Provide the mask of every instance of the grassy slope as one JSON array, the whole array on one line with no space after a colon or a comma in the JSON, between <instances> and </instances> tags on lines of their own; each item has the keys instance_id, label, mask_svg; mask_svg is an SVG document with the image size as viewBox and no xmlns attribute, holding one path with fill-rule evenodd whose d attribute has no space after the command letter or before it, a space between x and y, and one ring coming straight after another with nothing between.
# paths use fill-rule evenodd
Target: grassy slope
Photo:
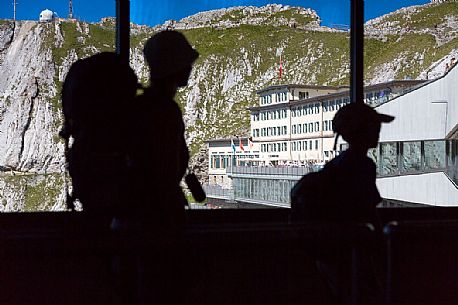
<instances>
[{"instance_id":1,"label":"grassy slope","mask_svg":"<svg viewBox=\"0 0 458 305\"><path fill-rule=\"evenodd\" d=\"M388 36L386 42L374 39L365 39L365 61L366 75L370 76L379 65L391 62L401 55L406 56L405 64L399 71L395 78L402 79L408 76L413 78L417 78L421 72L426 70L435 62L447 55L454 49L458 49L458 39L456 38L443 45L438 46L433 35L425 33L416 33L404 34L403 36L395 35ZM428 29L432 29L444 23L448 17L453 17L458 20L458 4L455 2L445 2L447 3L426 5L411 15L407 19L407 15L400 12L392 14L384 19L384 22L392 22L405 29L409 29L413 32ZM422 60L418 59L421 54ZM383 27L382 23L379 27Z\"/></svg>"},{"instance_id":2,"label":"grassy slope","mask_svg":"<svg viewBox=\"0 0 458 305\"><path fill-rule=\"evenodd\" d=\"M458 16L458 5L455 0L439 4L428 5L424 7L418 12L412 15L411 18L405 18L405 15L401 12L395 13L391 15L384 20L387 22L398 22L398 25L404 28L410 27L412 29L419 29L432 28L436 25L440 24L444 19L445 16Z\"/></svg>"}]
</instances>

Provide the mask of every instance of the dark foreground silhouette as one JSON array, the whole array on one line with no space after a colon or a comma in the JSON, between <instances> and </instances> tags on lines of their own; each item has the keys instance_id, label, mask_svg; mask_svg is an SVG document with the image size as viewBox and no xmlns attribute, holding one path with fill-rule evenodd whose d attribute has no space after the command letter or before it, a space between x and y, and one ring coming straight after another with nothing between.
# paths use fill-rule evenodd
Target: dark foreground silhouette
<instances>
[{"instance_id":1,"label":"dark foreground silhouette","mask_svg":"<svg viewBox=\"0 0 458 305\"><path fill-rule=\"evenodd\" d=\"M129 111L132 109L137 87L137 78L130 67L122 63L117 54L105 52L75 62L71 67L63 84L62 97L64 124L61 134L66 143L66 157L68 164L68 170L72 180L72 192L67 201L71 209L76 198L82 203L84 211L102 211L119 209L129 201L129 153L130 145L129 141L132 131Z\"/></svg>"},{"instance_id":2,"label":"dark foreground silhouette","mask_svg":"<svg viewBox=\"0 0 458 305\"><path fill-rule=\"evenodd\" d=\"M73 64L65 80L62 98L65 123L61 135L66 140L66 156L73 187L68 199L68 206L72 208L76 200L82 202L83 212L112 211L115 216L111 227L120 236L120 254L113 259L113 268L121 304L182 304L181 290L182 272L182 238L185 220L185 206L187 202L179 184L188 168L189 154L184 137L184 125L181 111L173 99L178 88L186 86L193 64L198 55L181 33L166 30L149 39L144 49L145 58L150 68L150 85L140 96L136 96L138 87L137 79L131 68L121 62L119 56L113 53L102 53L78 61ZM138 240L154 243L154 247L137 247ZM129 248L129 255L122 254L124 246Z\"/></svg>"},{"instance_id":3,"label":"dark foreground silhouette","mask_svg":"<svg viewBox=\"0 0 458 305\"><path fill-rule=\"evenodd\" d=\"M133 135L132 159L134 160L132 184L134 189L132 199L139 204L134 218L140 226L155 233L153 237L158 246L155 250L138 256L137 288L136 297L139 304L183 304L184 266L184 257L182 239L185 220L185 206L187 202L180 185L188 167L189 155L184 136L184 125L181 111L174 98L178 88L187 85L193 63L199 56L181 33L174 31L164 31L158 33L149 39L144 48L145 59L150 69L150 85L137 100L136 107L137 118L134 126L138 132Z\"/></svg>"},{"instance_id":4,"label":"dark foreground silhouette","mask_svg":"<svg viewBox=\"0 0 458 305\"><path fill-rule=\"evenodd\" d=\"M292 219L296 221L324 221L344 223L372 223L377 233L381 233L381 225L377 215L376 205L382 200L376 186L376 167L374 163L367 155L369 149L376 147L382 122L391 122L394 117L378 113L366 104L354 103L341 108L336 114L333 121L333 128L337 135L336 142L339 135L349 144L349 148L324 166L322 171L304 176L292 190ZM326 279L332 292L340 303L349 305L352 301L351 267L352 257L348 248L337 248L334 253L321 253L317 258L317 267ZM363 304L380 304L382 293L381 283L377 276L376 252L377 240L373 243L360 250L358 261L359 269L358 280L359 298Z\"/></svg>"}]
</instances>

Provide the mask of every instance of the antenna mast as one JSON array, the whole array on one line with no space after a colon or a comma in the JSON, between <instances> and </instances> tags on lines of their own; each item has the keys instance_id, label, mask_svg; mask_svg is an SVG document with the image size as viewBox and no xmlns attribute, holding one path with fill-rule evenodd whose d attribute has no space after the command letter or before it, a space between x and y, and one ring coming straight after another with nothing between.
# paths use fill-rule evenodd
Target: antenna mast
<instances>
[{"instance_id":1,"label":"antenna mast","mask_svg":"<svg viewBox=\"0 0 458 305\"><path fill-rule=\"evenodd\" d=\"M69 0L69 12L68 17L69 19L73 19L73 9L72 0Z\"/></svg>"},{"instance_id":2,"label":"antenna mast","mask_svg":"<svg viewBox=\"0 0 458 305\"><path fill-rule=\"evenodd\" d=\"M17 3L16 0L13 0L13 21L16 21L16 7Z\"/></svg>"}]
</instances>

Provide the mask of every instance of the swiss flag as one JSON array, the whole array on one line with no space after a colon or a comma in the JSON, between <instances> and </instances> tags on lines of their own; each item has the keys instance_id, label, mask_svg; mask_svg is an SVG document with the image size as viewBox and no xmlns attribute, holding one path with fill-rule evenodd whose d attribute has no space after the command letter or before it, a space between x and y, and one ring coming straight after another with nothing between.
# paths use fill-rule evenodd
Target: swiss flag
<instances>
[{"instance_id":1,"label":"swiss flag","mask_svg":"<svg viewBox=\"0 0 458 305\"><path fill-rule=\"evenodd\" d=\"M239 141L239 146L242 151L244 151L244 147L242 142L242 138L240 136Z\"/></svg>"}]
</instances>

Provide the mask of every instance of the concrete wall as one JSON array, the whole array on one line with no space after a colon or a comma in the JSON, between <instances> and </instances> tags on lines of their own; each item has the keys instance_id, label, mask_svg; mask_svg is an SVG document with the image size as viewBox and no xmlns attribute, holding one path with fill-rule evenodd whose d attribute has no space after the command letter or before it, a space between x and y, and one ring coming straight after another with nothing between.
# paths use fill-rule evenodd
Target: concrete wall
<instances>
[{"instance_id":1,"label":"concrete wall","mask_svg":"<svg viewBox=\"0 0 458 305\"><path fill-rule=\"evenodd\" d=\"M392 177L378 178L377 181L377 186L382 197L385 198L438 206L458 206L458 189L447 177L443 172L437 172L418 175L413 175Z\"/></svg>"},{"instance_id":2,"label":"concrete wall","mask_svg":"<svg viewBox=\"0 0 458 305\"><path fill-rule=\"evenodd\" d=\"M414 91L410 92L376 108L379 112L392 115L397 118L390 124L383 124L380 136L380 142L395 141L423 140L442 139L446 138L458 124L458 96L456 86L458 83L458 69L456 66L443 77L424 86Z\"/></svg>"},{"instance_id":3,"label":"concrete wall","mask_svg":"<svg viewBox=\"0 0 458 305\"><path fill-rule=\"evenodd\" d=\"M456 138L458 133L452 135L458 126L458 91L456 87L458 83L458 69L456 66L443 77L425 85L414 91L410 92L376 108L377 111L395 116L395 120L389 124L382 124L382 129L380 135L380 142L399 141L433 140L437 139ZM428 174L381 178L377 178L377 185L382 197L441 206L458 206L458 188L447 177L444 173L428 173Z\"/></svg>"}]
</instances>

